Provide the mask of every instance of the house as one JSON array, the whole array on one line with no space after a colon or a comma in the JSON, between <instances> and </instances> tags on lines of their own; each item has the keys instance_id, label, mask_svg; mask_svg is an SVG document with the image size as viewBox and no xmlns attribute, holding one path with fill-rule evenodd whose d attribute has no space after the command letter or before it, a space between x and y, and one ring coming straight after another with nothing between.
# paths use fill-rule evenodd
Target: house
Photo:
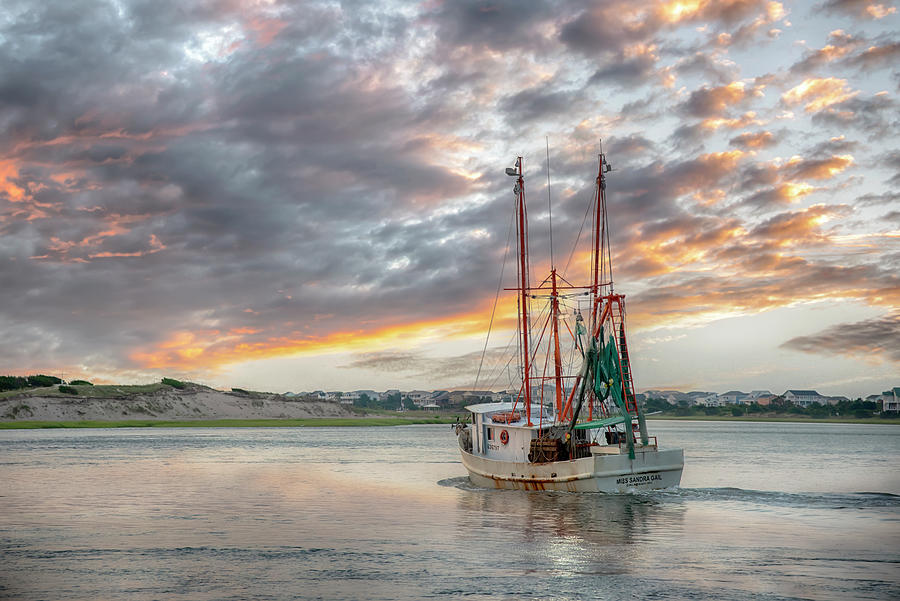
<instances>
[{"instance_id":1,"label":"house","mask_svg":"<svg viewBox=\"0 0 900 601\"><path fill-rule=\"evenodd\" d=\"M415 405L420 406L426 404L432 395L431 391L418 390L414 390L404 394L403 396L413 402Z\"/></svg>"},{"instance_id":2,"label":"house","mask_svg":"<svg viewBox=\"0 0 900 601\"><path fill-rule=\"evenodd\" d=\"M433 391L431 398L429 400L429 404L435 405L439 407L444 406L448 406L450 403L450 392L443 390Z\"/></svg>"},{"instance_id":3,"label":"house","mask_svg":"<svg viewBox=\"0 0 900 601\"><path fill-rule=\"evenodd\" d=\"M340 398L340 403L346 405L351 405L360 399L360 395L356 392L342 392Z\"/></svg>"},{"instance_id":4,"label":"house","mask_svg":"<svg viewBox=\"0 0 900 601\"><path fill-rule=\"evenodd\" d=\"M717 407L722 405L725 403L720 399L718 394L714 393L707 393L703 396L693 396L693 404L697 406Z\"/></svg>"},{"instance_id":5,"label":"house","mask_svg":"<svg viewBox=\"0 0 900 601\"><path fill-rule=\"evenodd\" d=\"M494 400L494 395L497 394L490 391L478 390L471 391L465 390L456 390L448 393L448 404L457 405L462 405L475 404L483 402L490 402Z\"/></svg>"},{"instance_id":6,"label":"house","mask_svg":"<svg viewBox=\"0 0 900 601\"><path fill-rule=\"evenodd\" d=\"M724 402L730 404L748 404L751 400L749 394L739 391L733 390L719 395L719 399Z\"/></svg>"},{"instance_id":7,"label":"house","mask_svg":"<svg viewBox=\"0 0 900 601\"><path fill-rule=\"evenodd\" d=\"M754 390L748 395L753 401L757 401L760 397L770 397L775 396L768 390Z\"/></svg>"},{"instance_id":8,"label":"house","mask_svg":"<svg viewBox=\"0 0 900 601\"><path fill-rule=\"evenodd\" d=\"M326 400L328 397L327 393L321 390L317 390L310 393L310 397L311 396L318 400Z\"/></svg>"},{"instance_id":9,"label":"house","mask_svg":"<svg viewBox=\"0 0 900 601\"><path fill-rule=\"evenodd\" d=\"M782 396L788 401L800 407L807 407L812 404L815 403L825 404L826 398L813 390L787 390Z\"/></svg>"},{"instance_id":10,"label":"house","mask_svg":"<svg viewBox=\"0 0 900 601\"><path fill-rule=\"evenodd\" d=\"M891 411L896 412L900 412L900 387L894 387L890 390L882 393L882 411L885 412Z\"/></svg>"},{"instance_id":11,"label":"house","mask_svg":"<svg viewBox=\"0 0 900 601\"><path fill-rule=\"evenodd\" d=\"M390 389L378 394L378 401L385 401L389 399L389 397L396 395L400 395L402 397L400 389Z\"/></svg>"},{"instance_id":12,"label":"house","mask_svg":"<svg viewBox=\"0 0 900 601\"><path fill-rule=\"evenodd\" d=\"M772 394L763 395L756 398L755 401L758 405L763 406L769 406L774 399L778 398L777 396Z\"/></svg>"}]
</instances>

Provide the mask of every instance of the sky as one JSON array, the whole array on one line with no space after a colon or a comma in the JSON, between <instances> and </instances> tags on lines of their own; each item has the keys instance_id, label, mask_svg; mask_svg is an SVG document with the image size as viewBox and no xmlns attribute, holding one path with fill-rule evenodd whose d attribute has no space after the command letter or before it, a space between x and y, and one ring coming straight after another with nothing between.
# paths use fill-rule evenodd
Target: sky
<instances>
[{"instance_id":1,"label":"sky","mask_svg":"<svg viewBox=\"0 0 900 601\"><path fill-rule=\"evenodd\" d=\"M550 221L555 264L570 280L587 281L589 236L578 234L591 201L601 147L612 165L607 186L616 290L625 294L636 388L716 391L799 388L856 398L900 385L900 12L895 2L868 0L782 2L765 0L341 2L105 0L6 1L0 9L0 368L4 374L48 373L98 382L149 382L172 376L214 386L273 391L507 388L509 375L497 361L514 332L515 302L501 299L486 343L497 287L513 285L515 269L505 267L514 197L504 169L523 156L534 274L550 270Z\"/></svg>"}]
</instances>

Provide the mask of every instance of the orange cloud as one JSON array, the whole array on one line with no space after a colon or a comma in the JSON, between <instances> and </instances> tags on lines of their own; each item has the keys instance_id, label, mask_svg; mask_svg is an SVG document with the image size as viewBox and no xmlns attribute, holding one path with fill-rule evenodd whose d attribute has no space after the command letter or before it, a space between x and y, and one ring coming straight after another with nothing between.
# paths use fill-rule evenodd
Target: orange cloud
<instances>
[{"instance_id":1,"label":"orange cloud","mask_svg":"<svg viewBox=\"0 0 900 601\"><path fill-rule=\"evenodd\" d=\"M781 3L776 1L754 0L671 0L657 5L655 12L658 18L669 24L678 24L692 21L709 20L717 20L730 21L742 18L762 9L762 14L758 15L751 25L755 28L776 21L784 17L786 13Z\"/></svg>"},{"instance_id":2,"label":"orange cloud","mask_svg":"<svg viewBox=\"0 0 900 601\"><path fill-rule=\"evenodd\" d=\"M88 255L88 259L103 258L126 257L138 257L153 254L164 250L166 247L158 238L154 233L150 237L150 249L126 253L124 252L101 252Z\"/></svg>"},{"instance_id":3,"label":"orange cloud","mask_svg":"<svg viewBox=\"0 0 900 601\"><path fill-rule=\"evenodd\" d=\"M804 110L811 113L821 111L833 105L841 103L859 94L859 91L852 90L847 84L847 80L830 77L828 78L814 78L806 79L800 84L789 90L782 95L782 100L788 105L804 104Z\"/></svg>"},{"instance_id":4,"label":"orange cloud","mask_svg":"<svg viewBox=\"0 0 900 601\"><path fill-rule=\"evenodd\" d=\"M804 159L800 157L793 157L787 162L785 166L793 176L799 179L816 179L821 180L828 179L840 173L852 165L854 161L852 155L837 155L823 159Z\"/></svg>"},{"instance_id":5,"label":"orange cloud","mask_svg":"<svg viewBox=\"0 0 900 601\"><path fill-rule=\"evenodd\" d=\"M821 231L821 226L836 217L846 213L846 207L818 204L798 211L785 213L774 217L761 224L752 230L750 234L754 238L771 241L776 247L790 247L804 245L826 243L831 237Z\"/></svg>"},{"instance_id":6,"label":"orange cloud","mask_svg":"<svg viewBox=\"0 0 900 601\"><path fill-rule=\"evenodd\" d=\"M12 179L18 177L19 169L17 165L11 160L0 160L0 193L4 193L11 202L21 202L25 197L25 190L13 182Z\"/></svg>"},{"instance_id":7,"label":"orange cloud","mask_svg":"<svg viewBox=\"0 0 900 601\"><path fill-rule=\"evenodd\" d=\"M894 7L885 7L885 5L880 3L874 3L867 5L864 12L874 19L880 19L892 14L896 14L898 8Z\"/></svg>"},{"instance_id":8,"label":"orange cloud","mask_svg":"<svg viewBox=\"0 0 900 601\"><path fill-rule=\"evenodd\" d=\"M736 118L711 118L705 119L700 123L701 127L714 131L722 127L729 129L740 129L753 126L763 125L763 122L756 117L756 112L749 111L740 117Z\"/></svg>"},{"instance_id":9,"label":"orange cloud","mask_svg":"<svg viewBox=\"0 0 900 601\"><path fill-rule=\"evenodd\" d=\"M399 345L408 346L412 340L449 339L484 334L491 299L470 312L414 323L393 324L389 326L341 331L314 337L296 330L287 336L280 335L260 336L261 330L249 327L236 327L224 332L214 329L174 332L164 341L147 350L137 350L129 355L130 359L144 369L165 369L186 371L203 369L207 370L245 361L292 355L360 351L371 351L395 348ZM498 307L494 328L515 327L516 300L506 296Z\"/></svg>"},{"instance_id":10,"label":"orange cloud","mask_svg":"<svg viewBox=\"0 0 900 601\"><path fill-rule=\"evenodd\" d=\"M753 149L760 149L777 144L774 135L768 131L762 131L754 133L746 132L735 137L729 141L733 145Z\"/></svg>"}]
</instances>

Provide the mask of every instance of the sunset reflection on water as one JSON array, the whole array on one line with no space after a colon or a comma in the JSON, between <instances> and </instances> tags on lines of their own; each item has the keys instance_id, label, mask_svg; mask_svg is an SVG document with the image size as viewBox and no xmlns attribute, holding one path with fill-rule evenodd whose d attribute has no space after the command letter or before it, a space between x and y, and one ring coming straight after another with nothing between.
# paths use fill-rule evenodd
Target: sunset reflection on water
<instances>
[{"instance_id":1,"label":"sunset reflection on water","mask_svg":"<svg viewBox=\"0 0 900 601\"><path fill-rule=\"evenodd\" d=\"M664 423L657 426L663 440L684 446L687 466L682 489L633 495L615 495L484 490L467 483L452 433L444 426L344 429L9 431L0 433L3 460L0 475L9 485L0 497L0 531L5 561L0 573L4 594L23 599L59 598L200 599L241 598L415 599L425 596L614 598L624 587L642 596L758 598L890 598L898 589L896 567L900 536L895 518L900 498L889 494L897 476L867 450L872 443L898 450L898 428L868 430L860 437L857 425L817 431L795 425ZM759 463L760 450L787 442L797 441L768 464ZM850 488L822 492L822 469ZM835 433L846 441L842 464L833 460Z\"/></svg>"}]
</instances>

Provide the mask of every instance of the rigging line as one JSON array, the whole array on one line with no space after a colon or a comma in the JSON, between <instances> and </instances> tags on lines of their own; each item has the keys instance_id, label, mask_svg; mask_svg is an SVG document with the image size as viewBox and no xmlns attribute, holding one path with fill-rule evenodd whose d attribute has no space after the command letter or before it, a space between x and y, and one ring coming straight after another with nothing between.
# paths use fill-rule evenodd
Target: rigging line
<instances>
[{"instance_id":1,"label":"rigging line","mask_svg":"<svg viewBox=\"0 0 900 601\"><path fill-rule=\"evenodd\" d=\"M572 260L575 252L578 246L579 241L584 229L585 224L588 217L595 202L592 194L591 200L589 204L585 213L579 232L571 251L565 267L563 271L563 275L567 274L567 271Z\"/></svg>"},{"instance_id":2,"label":"rigging line","mask_svg":"<svg viewBox=\"0 0 900 601\"><path fill-rule=\"evenodd\" d=\"M550 250L551 266L551 270L555 268L553 245L552 216L551 190L550 169L549 142L549 135L546 139L547 175L548 205L549 235Z\"/></svg>"},{"instance_id":3,"label":"rigging line","mask_svg":"<svg viewBox=\"0 0 900 601\"><path fill-rule=\"evenodd\" d=\"M491 390L494 383L503 375L503 371L510 365L516 356L513 354L506 355L512 345L516 340L518 336L518 332L513 332L513 335L500 353L499 356L487 372L486 380L491 382L486 389ZM501 362L507 357L505 364Z\"/></svg>"},{"instance_id":4,"label":"rigging line","mask_svg":"<svg viewBox=\"0 0 900 601\"><path fill-rule=\"evenodd\" d=\"M498 372L498 375L493 378L488 386L487 390L492 390L494 385L499 381L501 376L504 374L502 370ZM514 357L510 357L506 364L502 367L508 367ZM510 380L508 388L513 388L514 383Z\"/></svg>"},{"instance_id":5,"label":"rigging line","mask_svg":"<svg viewBox=\"0 0 900 601\"><path fill-rule=\"evenodd\" d=\"M492 328L493 322L502 284L505 267L509 253L510 244L513 222L515 215L513 213L510 223L505 251L496 293L489 323L489 327L481 357L478 370L473 388L473 392L476 390L480 376Z\"/></svg>"}]
</instances>

